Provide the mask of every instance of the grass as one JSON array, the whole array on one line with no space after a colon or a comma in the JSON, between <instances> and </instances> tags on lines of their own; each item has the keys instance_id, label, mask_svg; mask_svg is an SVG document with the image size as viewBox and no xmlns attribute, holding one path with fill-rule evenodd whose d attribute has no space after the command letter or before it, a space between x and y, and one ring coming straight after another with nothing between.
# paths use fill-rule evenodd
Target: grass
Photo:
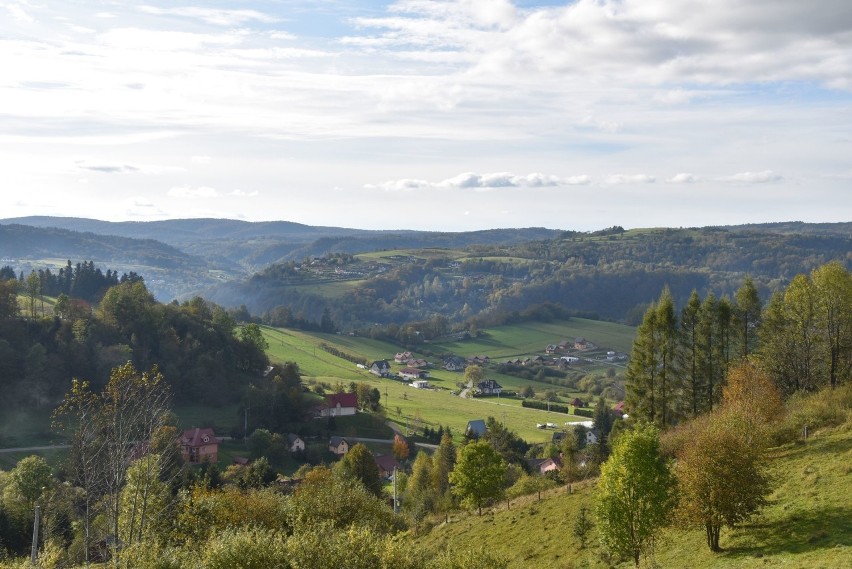
<instances>
[{"instance_id":1,"label":"grass","mask_svg":"<svg viewBox=\"0 0 852 569\"><path fill-rule=\"evenodd\" d=\"M852 421L843 425L819 431L807 440L790 444L770 450L771 466L778 482L769 504L753 520L734 529L723 529L721 542L722 552L714 554L707 548L702 530L672 529L664 532L653 557L642 564L648 567L688 567L698 569L755 569L759 567L820 568L852 567ZM607 567L595 530L591 531L587 548L581 548L573 532L573 524L581 506L591 507L593 503L593 482L575 486L576 493L567 496L564 489L551 490L540 503L532 495L513 501L509 511L503 502L481 517L466 513L451 515L449 524L436 520L433 528L415 540L434 550L462 548L475 544L507 557L511 569L545 565L554 568ZM621 563L618 567L632 567L632 563Z\"/></svg>"},{"instance_id":2,"label":"grass","mask_svg":"<svg viewBox=\"0 0 852 569\"><path fill-rule=\"evenodd\" d=\"M315 334L264 327L263 332L269 344L268 354L275 361L294 361L298 363L308 384L325 383L332 388L339 383L346 387L352 381L365 382L379 389L389 420L396 422L406 433L417 426L435 428L448 425L456 435L461 435L469 420L494 416L531 443L549 441L552 433L535 428L537 423L552 422L561 424L567 421L585 420L584 418L552 412L523 408L519 399L495 398L464 399L449 394L464 377L461 373L437 369L431 370L430 384L436 389L426 390L414 389L405 383L378 377L348 361L334 356L318 347L321 343L326 342L345 352L371 360L391 358L399 349L391 344L367 338L347 336ZM489 372L489 375L506 387L516 389L529 383L522 379ZM538 388L549 387L544 384L537 384Z\"/></svg>"}]
</instances>

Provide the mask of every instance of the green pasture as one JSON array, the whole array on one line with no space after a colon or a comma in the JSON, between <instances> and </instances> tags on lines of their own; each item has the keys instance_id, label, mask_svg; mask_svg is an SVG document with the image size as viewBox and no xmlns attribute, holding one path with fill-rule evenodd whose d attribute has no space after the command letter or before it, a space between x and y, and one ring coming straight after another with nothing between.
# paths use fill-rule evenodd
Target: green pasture
<instances>
[{"instance_id":1,"label":"green pasture","mask_svg":"<svg viewBox=\"0 0 852 569\"><path fill-rule=\"evenodd\" d=\"M572 341L576 338L582 337L592 342L604 351L609 349L625 353L630 352L635 334L634 327L614 323L578 318L572 318L568 320L551 322L531 322L488 328L483 336L462 341L432 343L430 349L436 352L450 352L464 356L487 355L491 358L503 359L514 358L532 354L543 354L547 344L557 344L564 340Z\"/></svg>"},{"instance_id":2,"label":"green pasture","mask_svg":"<svg viewBox=\"0 0 852 569\"><path fill-rule=\"evenodd\" d=\"M434 389L423 390L412 388L406 383L395 380L377 377L365 369L360 369L353 363L335 356L321 349L319 345L324 342L346 353L364 358L369 361L384 359L390 361L393 372L403 366L393 363L393 355L401 349L391 344L373 339L354 336L309 333L263 326L262 331L269 344L268 353L271 359L278 362L294 361L298 364L307 384L325 383L331 389L340 383L365 382L379 389L389 420L395 422L405 431L421 431L426 427L448 426L457 434L462 433L469 420L492 416L505 423L522 437L531 442L542 442L551 439L552 432L536 428L537 423L553 422L561 426L565 422L583 420L587 418L521 407L520 399L502 397L462 398L450 394L463 379L463 374L436 368L430 369L430 383ZM530 383L538 392L550 389L564 392L566 399L581 394L545 384L498 373L486 366L487 377L494 379L506 389L516 391ZM564 330L555 324L539 324L530 328L542 338L551 338L555 331ZM525 335L523 331L511 330L503 336L516 342ZM481 341L468 354L483 354ZM509 347L516 354L527 354L518 347ZM434 357L425 357L438 366L440 362ZM540 342L528 342L528 346L539 346Z\"/></svg>"},{"instance_id":3,"label":"green pasture","mask_svg":"<svg viewBox=\"0 0 852 569\"><path fill-rule=\"evenodd\" d=\"M767 505L755 518L732 529L723 528L720 553L709 552L702 529L672 529L662 532L653 555L643 560L643 567L687 567L697 569L754 569L767 567L814 568L852 567L852 466L852 426L848 423L843 426L818 433L807 440L774 449L770 452L777 486ZM505 557L511 569L543 566L573 568L633 567L632 562L606 563L595 527L588 535L586 547L582 548L573 533L575 520L581 507L586 506L591 517L594 503L594 480L574 485L574 494L568 494L563 487L546 492L540 502L534 495L513 499L508 509L504 500L480 517L474 512L454 512L447 523L443 515L428 522L432 527L421 531L412 539L433 551L467 548L472 544Z\"/></svg>"}]
</instances>

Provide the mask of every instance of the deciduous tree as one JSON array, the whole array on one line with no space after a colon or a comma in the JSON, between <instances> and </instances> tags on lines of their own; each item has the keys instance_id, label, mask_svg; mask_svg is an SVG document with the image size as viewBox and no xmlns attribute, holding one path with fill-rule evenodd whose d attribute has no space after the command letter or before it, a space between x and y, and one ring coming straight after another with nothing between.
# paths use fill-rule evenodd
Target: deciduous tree
<instances>
[{"instance_id":1,"label":"deciduous tree","mask_svg":"<svg viewBox=\"0 0 852 569\"><path fill-rule=\"evenodd\" d=\"M466 506L477 508L480 516L484 505L502 496L506 466L498 453L486 441L476 441L468 444L460 449L457 462L449 478L453 493L460 498Z\"/></svg>"},{"instance_id":2,"label":"deciduous tree","mask_svg":"<svg viewBox=\"0 0 852 569\"><path fill-rule=\"evenodd\" d=\"M616 440L609 460L602 465L595 505L597 523L602 540L611 551L631 557L638 568L641 556L651 548L659 530L666 524L673 505L673 480L667 465L659 453L659 437L656 428L646 424L640 424L633 430L622 433Z\"/></svg>"}]
</instances>

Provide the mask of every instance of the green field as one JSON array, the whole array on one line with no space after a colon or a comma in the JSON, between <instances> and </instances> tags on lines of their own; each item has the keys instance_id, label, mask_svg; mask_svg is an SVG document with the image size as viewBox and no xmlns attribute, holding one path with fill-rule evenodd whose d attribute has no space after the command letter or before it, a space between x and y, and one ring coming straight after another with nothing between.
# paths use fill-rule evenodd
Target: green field
<instances>
[{"instance_id":1,"label":"green field","mask_svg":"<svg viewBox=\"0 0 852 569\"><path fill-rule=\"evenodd\" d=\"M698 569L755 569L761 567L826 568L852 567L852 423L820 432L808 440L771 450L772 468L779 483L766 508L753 520L734 529L723 529L721 544L723 552L714 555L707 547L703 530L669 530L662 536L653 559L644 561L643 567L686 567ZM508 511L504 502L480 518L474 514L455 513L448 524L441 518L433 521L439 525L414 540L435 551L476 546L506 556L510 567L518 569L543 566L558 568L602 568L611 566L603 561L595 529L589 535L587 548L581 549L573 531L574 521L581 506L592 507L594 486L592 482L575 486L575 493L568 496L563 488L551 491L539 502L532 496L514 500ZM632 562L617 565L624 568L633 566Z\"/></svg>"},{"instance_id":2,"label":"green field","mask_svg":"<svg viewBox=\"0 0 852 569\"><path fill-rule=\"evenodd\" d=\"M379 378L351 362L337 357L321 349L319 344L326 343L344 352L371 361L383 358L391 361L400 348L382 341L354 336L312 333L264 327L262 331L269 344L268 353L271 359L278 362L293 361L299 364L306 383L324 382L333 388L339 384L346 386L353 381L366 382L379 389L388 418L407 432L429 427L448 426L459 435L470 420L492 416L506 424L529 442L543 442L551 439L551 431L537 429L536 424L549 422L561 425L568 421L587 420L582 417L521 407L521 400L513 398L460 398L451 394L463 378L461 373L432 368L429 382L435 389L419 390L399 381ZM599 344L618 349L632 342L633 328L579 318L557 323L531 323L490 329L485 337L463 342L428 345L432 352L450 352L465 356L484 355L497 359L540 353L548 343L556 343L563 339L582 336ZM498 373L488 368L487 377L497 380L505 389L516 390L531 383L538 390L548 389L552 386ZM430 362L441 364L437 357L425 357ZM392 363L395 372L400 366Z\"/></svg>"}]
</instances>

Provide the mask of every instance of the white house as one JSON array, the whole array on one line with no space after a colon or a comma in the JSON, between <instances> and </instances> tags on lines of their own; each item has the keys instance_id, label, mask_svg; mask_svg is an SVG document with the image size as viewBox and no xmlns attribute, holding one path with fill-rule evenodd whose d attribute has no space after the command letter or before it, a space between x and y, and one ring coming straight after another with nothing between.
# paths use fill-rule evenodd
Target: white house
<instances>
[{"instance_id":1,"label":"white house","mask_svg":"<svg viewBox=\"0 0 852 569\"><path fill-rule=\"evenodd\" d=\"M288 436L288 440L289 448L290 452L296 452L303 451L306 449L304 440L296 434L290 433Z\"/></svg>"},{"instance_id":2,"label":"white house","mask_svg":"<svg viewBox=\"0 0 852 569\"><path fill-rule=\"evenodd\" d=\"M416 388L423 389L428 389L430 386L428 380L414 380L416 381L412 381L411 386Z\"/></svg>"}]
</instances>

